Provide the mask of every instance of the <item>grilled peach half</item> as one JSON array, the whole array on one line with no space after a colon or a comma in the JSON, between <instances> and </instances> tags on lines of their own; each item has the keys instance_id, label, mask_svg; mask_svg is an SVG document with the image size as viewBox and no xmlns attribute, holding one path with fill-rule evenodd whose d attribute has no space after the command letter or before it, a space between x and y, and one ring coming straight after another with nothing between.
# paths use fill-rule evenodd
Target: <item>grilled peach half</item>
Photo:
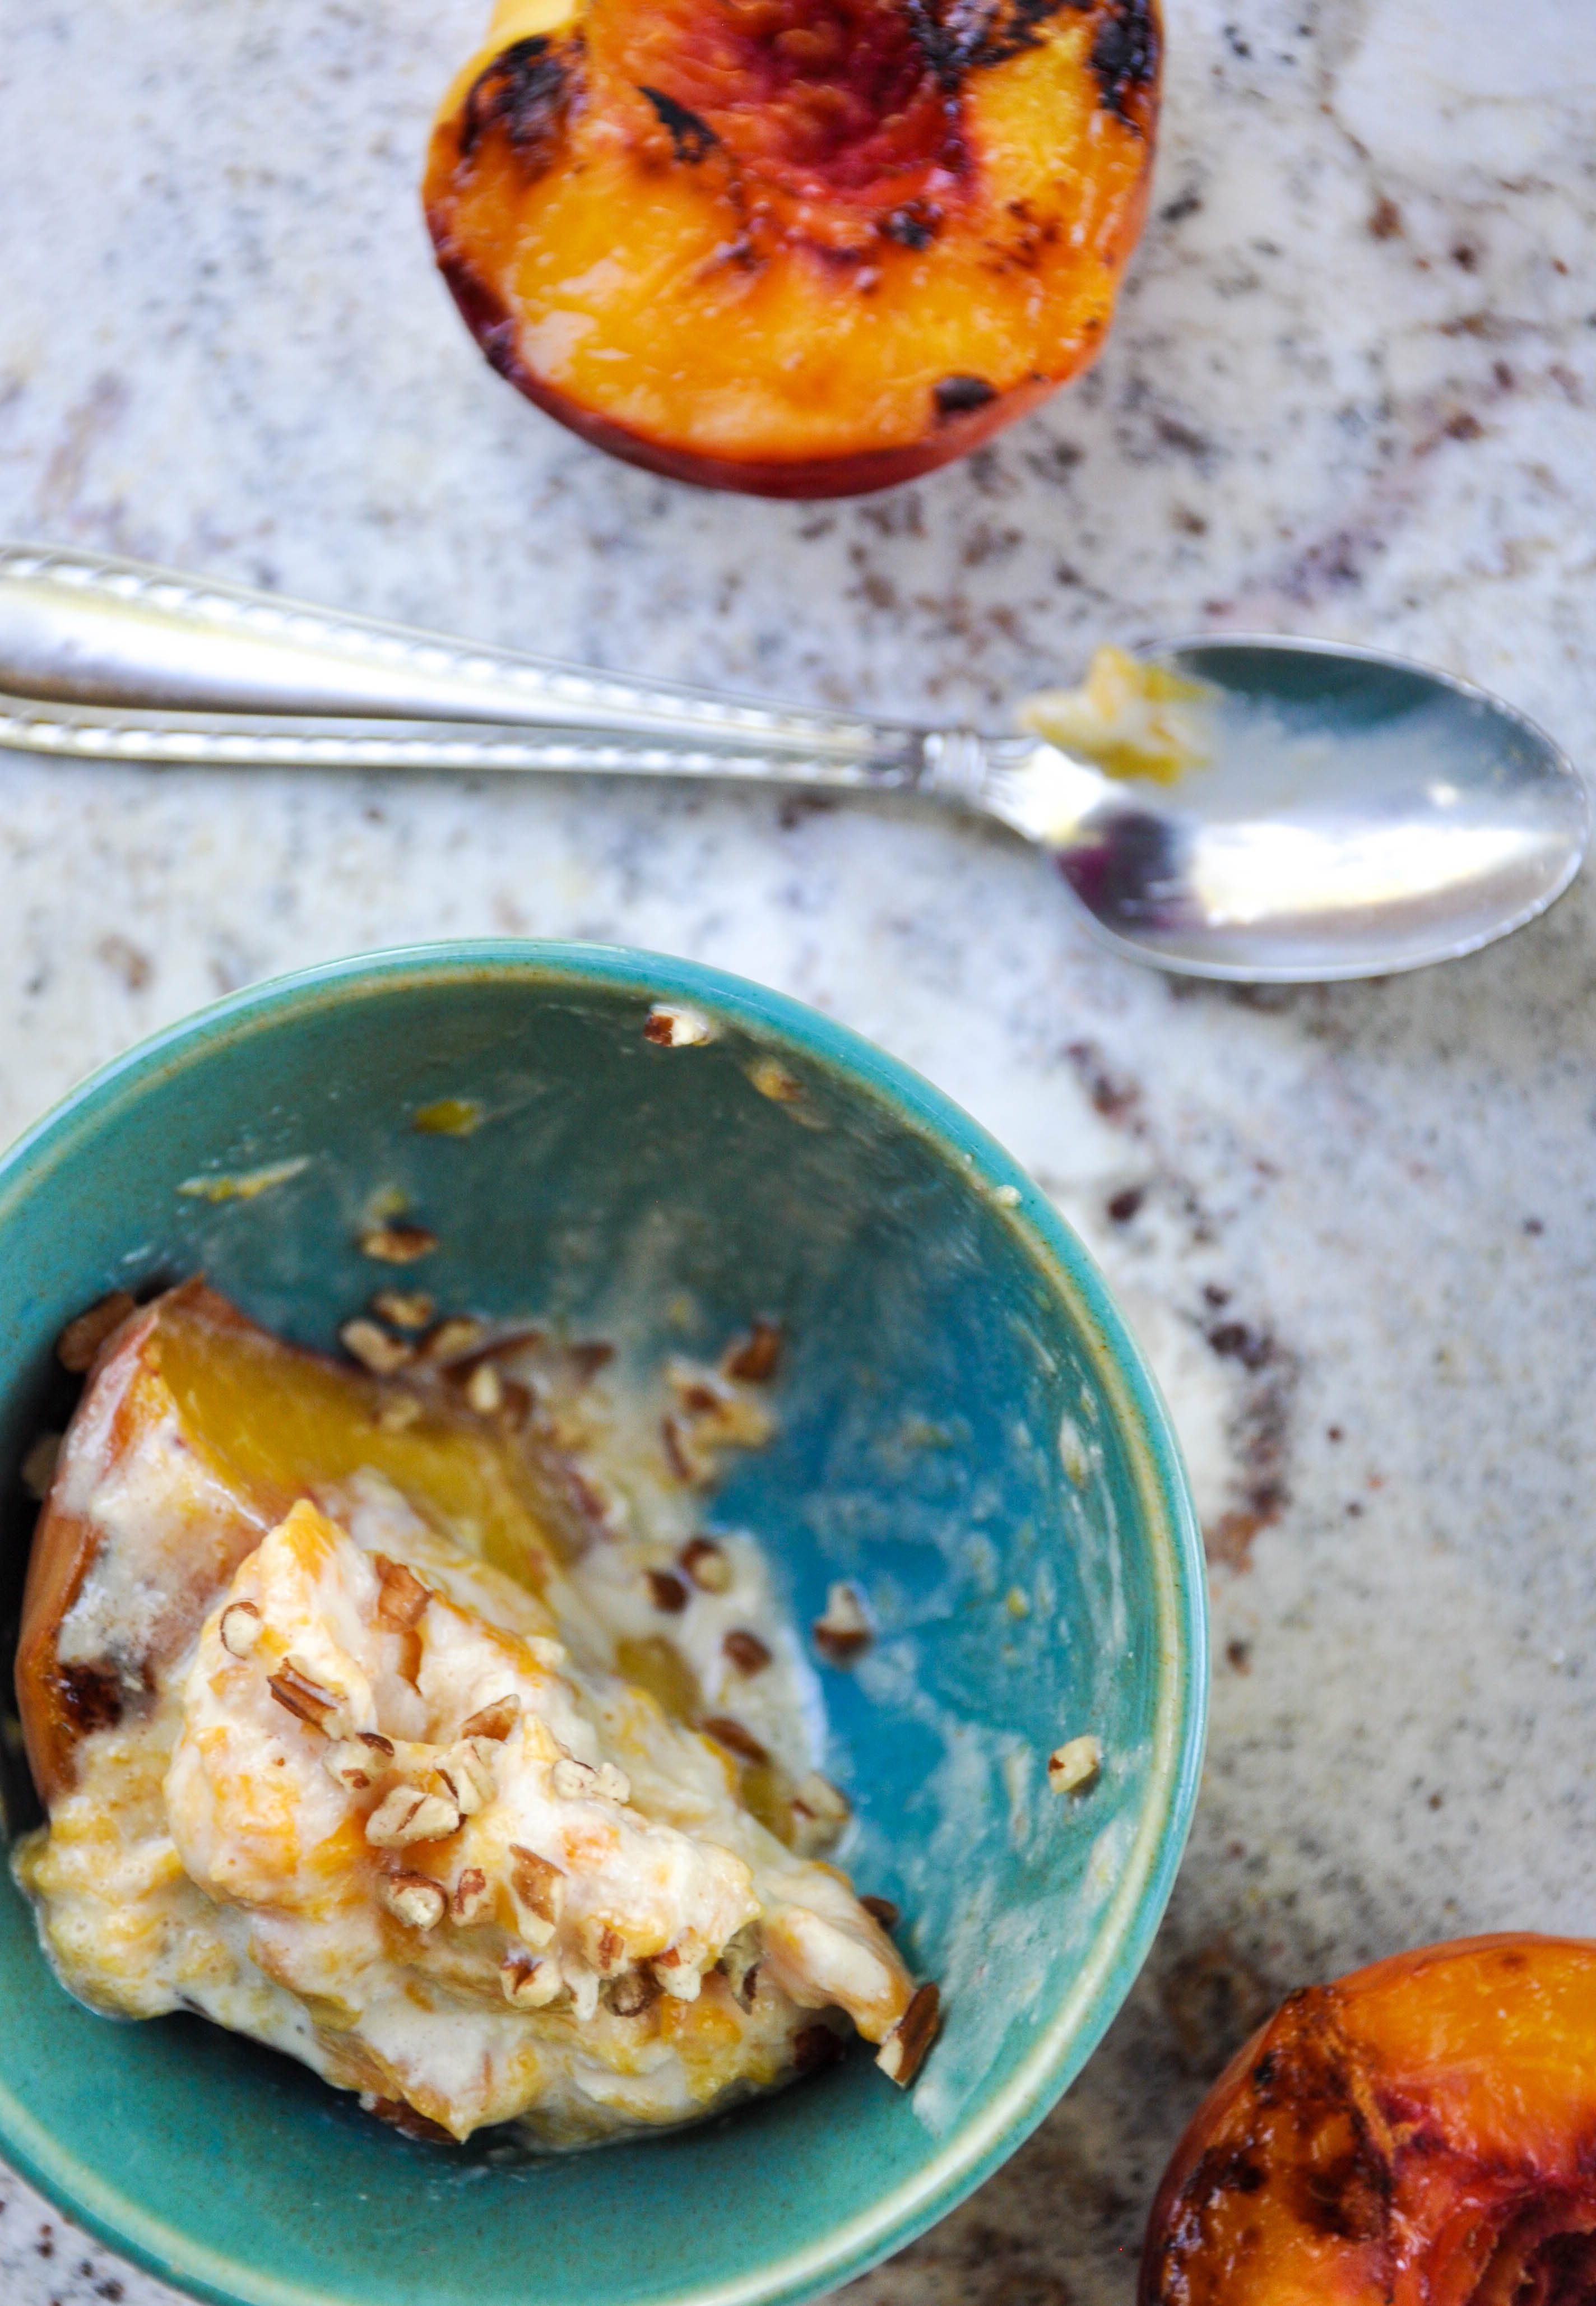
<instances>
[{"instance_id":1,"label":"grilled peach half","mask_svg":"<svg viewBox=\"0 0 1596 2306\"><path fill-rule=\"evenodd\" d=\"M1430 1947L1294 1994L1222 2075L1179 2146L1155 2203L1142 2264L1140 2306L1578 2306L1596 2296L1596 1942L1505 1934Z\"/></svg>"},{"instance_id":2,"label":"grilled peach half","mask_svg":"<svg viewBox=\"0 0 1596 2306\"><path fill-rule=\"evenodd\" d=\"M710 486L789 499L859 493L905 481L964 454L1085 367L1100 349L1144 212L1156 115L1161 42L1156 0L502 0L490 39L448 92L432 138L423 199L439 263L489 362L541 406L598 446L661 474Z\"/></svg>"}]
</instances>

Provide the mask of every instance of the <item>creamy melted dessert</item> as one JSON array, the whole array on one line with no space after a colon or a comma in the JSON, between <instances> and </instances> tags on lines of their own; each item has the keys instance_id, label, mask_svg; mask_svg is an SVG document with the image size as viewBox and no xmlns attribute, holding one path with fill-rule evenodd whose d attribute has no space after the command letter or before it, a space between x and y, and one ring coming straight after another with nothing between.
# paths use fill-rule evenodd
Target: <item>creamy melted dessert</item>
<instances>
[{"instance_id":1,"label":"creamy melted dessert","mask_svg":"<svg viewBox=\"0 0 1596 2306\"><path fill-rule=\"evenodd\" d=\"M814 1676L774 1610L756 1547L697 1533L698 1511L725 1450L764 1439L774 1333L757 1331L713 1368L672 1365L661 1405L605 1388L602 1352L440 1323L385 1376L284 1346L197 1284L128 1313L102 1345L61 1454L35 1542L17 1675L23 1726L49 1825L21 1841L13 1861L62 1982L96 2010L132 2018L186 2008L291 2054L400 2127L463 2140L482 2125L517 2122L543 2146L584 2146L634 2126L679 2124L831 2058L855 2028L907 2082L935 2028L935 1988L916 1989L882 1922L820 1853L848 1817L848 1803L812 1766Z\"/></svg>"}]
</instances>

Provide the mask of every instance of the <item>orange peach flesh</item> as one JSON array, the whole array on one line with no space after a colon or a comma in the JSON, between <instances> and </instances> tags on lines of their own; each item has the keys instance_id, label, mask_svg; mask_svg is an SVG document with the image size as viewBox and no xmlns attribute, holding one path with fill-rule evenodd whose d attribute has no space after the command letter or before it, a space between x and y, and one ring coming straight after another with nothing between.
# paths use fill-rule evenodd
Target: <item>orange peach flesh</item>
<instances>
[{"instance_id":1,"label":"orange peach flesh","mask_svg":"<svg viewBox=\"0 0 1596 2306\"><path fill-rule=\"evenodd\" d=\"M948 38L941 60L903 0L591 1L560 28L504 38L511 26L548 22L550 7L522 0L449 92L434 134L424 198L440 267L490 361L531 397L600 446L677 477L760 493L807 497L886 486L961 455L1086 365L1100 347L1144 208L1156 111L1157 33L1150 0L1000 8L979 48Z\"/></svg>"},{"instance_id":2,"label":"orange peach flesh","mask_svg":"<svg viewBox=\"0 0 1596 2306\"><path fill-rule=\"evenodd\" d=\"M1522 1934L1480 1938L1406 1953L1292 1998L1221 2077L1179 2146L1153 2208L1141 2269L1140 2306L1583 2306L1596 2291L1596 1943Z\"/></svg>"}]
</instances>

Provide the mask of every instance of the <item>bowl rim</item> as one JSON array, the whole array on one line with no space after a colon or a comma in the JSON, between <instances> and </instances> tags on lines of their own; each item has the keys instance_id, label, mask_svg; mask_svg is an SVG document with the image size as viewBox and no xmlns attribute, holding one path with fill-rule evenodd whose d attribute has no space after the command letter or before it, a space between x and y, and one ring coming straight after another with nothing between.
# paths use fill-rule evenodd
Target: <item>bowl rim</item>
<instances>
[{"instance_id":1,"label":"bowl rim","mask_svg":"<svg viewBox=\"0 0 1596 2306\"><path fill-rule=\"evenodd\" d=\"M86 1076L0 1155L0 1228L118 1105L226 1046L346 1001L452 982L519 981L540 989L592 987L703 1009L890 1106L900 1122L934 1143L1014 1228L1031 1260L1068 1308L1118 1422L1156 1575L1158 1679L1148 1797L1118 1883L1081 1965L1016 2073L976 2115L952 2132L913 2175L821 2240L776 2257L755 2273L718 2284L677 2283L653 2294L649 2306L793 2306L864 2273L956 2207L1027 2139L1080 2071L1123 2003L1148 1953L1182 1860L1198 1793L1206 1737L1209 1663L1205 1551L1180 1446L1156 1381L1088 1249L1011 1156L943 1091L849 1027L790 996L709 965L631 947L502 936L407 944L335 959L266 978L163 1027ZM178 2229L84 2165L0 2082L0 2148L21 2174L102 2242L153 2275L223 2306L359 2306L352 2293L265 2276Z\"/></svg>"}]
</instances>

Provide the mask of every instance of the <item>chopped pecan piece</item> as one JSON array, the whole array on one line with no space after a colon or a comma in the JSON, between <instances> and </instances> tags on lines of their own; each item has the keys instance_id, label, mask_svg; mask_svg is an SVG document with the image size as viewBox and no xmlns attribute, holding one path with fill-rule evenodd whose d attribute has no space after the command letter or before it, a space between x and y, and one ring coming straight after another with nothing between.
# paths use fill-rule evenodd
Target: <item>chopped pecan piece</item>
<instances>
[{"instance_id":1,"label":"chopped pecan piece","mask_svg":"<svg viewBox=\"0 0 1596 2306\"><path fill-rule=\"evenodd\" d=\"M421 1351L423 1358L430 1362L448 1363L472 1351L481 1342L483 1324L473 1317L455 1316L443 1320L425 1340Z\"/></svg>"},{"instance_id":2,"label":"chopped pecan piece","mask_svg":"<svg viewBox=\"0 0 1596 2306\"><path fill-rule=\"evenodd\" d=\"M379 1622L391 1631L413 1632L431 1600L431 1590L405 1565L379 1553L371 1558L380 1577L380 1591L376 1612Z\"/></svg>"},{"instance_id":3,"label":"chopped pecan piece","mask_svg":"<svg viewBox=\"0 0 1596 2306\"><path fill-rule=\"evenodd\" d=\"M700 1535L689 1541L679 1557L680 1566L695 1584L704 1591L717 1593L728 1592L732 1582L731 1565L723 1549L711 1538Z\"/></svg>"},{"instance_id":4,"label":"chopped pecan piece","mask_svg":"<svg viewBox=\"0 0 1596 2306\"><path fill-rule=\"evenodd\" d=\"M762 1317L755 1319L747 1337L729 1349L723 1365L727 1376L743 1382L764 1383L773 1376L779 1362L783 1338L781 1324Z\"/></svg>"},{"instance_id":5,"label":"chopped pecan piece","mask_svg":"<svg viewBox=\"0 0 1596 2306\"><path fill-rule=\"evenodd\" d=\"M360 1237L360 1247L364 1254L374 1260L397 1265L407 1265L436 1251L439 1238L425 1227L412 1221L398 1219L367 1229Z\"/></svg>"},{"instance_id":6,"label":"chopped pecan piece","mask_svg":"<svg viewBox=\"0 0 1596 2306\"><path fill-rule=\"evenodd\" d=\"M533 1949L540 1952L551 1943L562 1909L566 1878L563 1869L525 1848L512 1843L508 1852L512 1864L510 1885L516 1905L519 1934Z\"/></svg>"},{"instance_id":7,"label":"chopped pecan piece","mask_svg":"<svg viewBox=\"0 0 1596 2306\"><path fill-rule=\"evenodd\" d=\"M385 1758L373 1751L360 1738L337 1741L324 1757L324 1765L329 1776L347 1791L357 1792L371 1789L385 1773Z\"/></svg>"},{"instance_id":8,"label":"chopped pecan piece","mask_svg":"<svg viewBox=\"0 0 1596 2306\"><path fill-rule=\"evenodd\" d=\"M1047 1776L1050 1788L1057 1793L1063 1794L1083 1790L1098 1776L1101 1767L1103 1749L1097 1738L1088 1734L1071 1739L1054 1750L1047 1758Z\"/></svg>"},{"instance_id":9,"label":"chopped pecan piece","mask_svg":"<svg viewBox=\"0 0 1596 2306\"><path fill-rule=\"evenodd\" d=\"M304 1723L329 1736L336 1735L343 1716L343 1695L317 1681L292 1654L269 1679L268 1686L275 1700Z\"/></svg>"},{"instance_id":10,"label":"chopped pecan piece","mask_svg":"<svg viewBox=\"0 0 1596 2306\"><path fill-rule=\"evenodd\" d=\"M491 1702L476 1712L462 1723L460 1732L462 1738L484 1738L497 1742L508 1738L519 1719L522 1711L520 1697L511 1694Z\"/></svg>"},{"instance_id":11,"label":"chopped pecan piece","mask_svg":"<svg viewBox=\"0 0 1596 2306\"><path fill-rule=\"evenodd\" d=\"M433 1299L424 1293L408 1293L387 1288L376 1294L371 1302L373 1312L391 1326L400 1329L419 1331L426 1328L434 1318L435 1307Z\"/></svg>"},{"instance_id":12,"label":"chopped pecan piece","mask_svg":"<svg viewBox=\"0 0 1596 2306\"><path fill-rule=\"evenodd\" d=\"M704 1046L717 1038L715 1029L703 1012L687 1004L656 1002L650 1009L644 1028L644 1038L655 1046L669 1048Z\"/></svg>"},{"instance_id":13,"label":"chopped pecan piece","mask_svg":"<svg viewBox=\"0 0 1596 2306\"><path fill-rule=\"evenodd\" d=\"M219 1638L225 1650L234 1658L241 1661L250 1656L257 1646L263 1628L260 1609L252 1602L245 1601L231 1604L222 1614L218 1628Z\"/></svg>"},{"instance_id":14,"label":"chopped pecan piece","mask_svg":"<svg viewBox=\"0 0 1596 2306\"><path fill-rule=\"evenodd\" d=\"M366 1841L376 1848L400 1848L424 1841L445 1839L457 1832L462 1820L457 1807L441 1793L427 1792L412 1785L402 1784L395 1786L365 1822Z\"/></svg>"},{"instance_id":15,"label":"chopped pecan piece","mask_svg":"<svg viewBox=\"0 0 1596 2306\"><path fill-rule=\"evenodd\" d=\"M769 1752L750 1731L731 1716L711 1716L704 1719L699 1725L702 1730L718 1743L745 1760L756 1764L769 1763Z\"/></svg>"},{"instance_id":16,"label":"chopped pecan piece","mask_svg":"<svg viewBox=\"0 0 1596 2306\"><path fill-rule=\"evenodd\" d=\"M474 1413L484 1416L492 1415L502 1407L505 1396L504 1383L497 1368L491 1360L482 1360L472 1371L464 1388L466 1403Z\"/></svg>"},{"instance_id":17,"label":"chopped pecan piece","mask_svg":"<svg viewBox=\"0 0 1596 2306\"><path fill-rule=\"evenodd\" d=\"M340 1340L350 1355L376 1375L390 1375L405 1366L414 1358L414 1346L394 1337L363 1315L344 1323L339 1331Z\"/></svg>"},{"instance_id":18,"label":"chopped pecan piece","mask_svg":"<svg viewBox=\"0 0 1596 2306\"><path fill-rule=\"evenodd\" d=\"M652 1569L646 1572L646 1579L653 1606L663 1614L678 1614L685 1610L689 1598L687 1587L679 1576L669 1571Z\"/></svg>"},{"instance_id":19,"label":"chopped pecan piece","mask_svg":"<svg viewBox=\"0 0 1596 2306\"><path fill-rule=\"evenodd\" d=\"M883 1930L890 1934L896 1930L901 1918L900 1909L894 1901L885 1898L873 1895L864 1895L859 1898L858 1903L878 1924Z\"/></svg>"},{"instance_id":20,"label":"chopped pecan piece","mask_svg":"<svg viewBox=\"0 0 1596 2306\"><path fill-rule=\"evenodd\" d=\"M557 1961L551 1958L512 1955L500 1966L501 1986L507 1999L520 2009L545 2008L561 1994L565 1983Z\"/></svg>"},{"instance_id":21,"label":"chopped pecan piece","mask_svg":"<svg viewBox=\"0 0 1596 2306\"><path fill-rule=\"evenodd\" d=\"M829 1586L826 1610L813 1625L812 1633L816 1646L830 1662L840 1665L852 1661L870 1645L874 1633L858 1588L848 1581L836 1581Z\"/></svg>"},{"instance_id":22,"label":"chopped pecan piece","mask_svg":"<svg viewBox=\"0 0 1596 2306\"><path fill-rule=\"evenodd\" d=\"M408 1926L422 1932L431 1929L442 1920L448 1903L443 1889L431 1878L419 1874L405 1872L383 1875L380 1887L380 1899L388 1910Z\"/></svg>"},{"instance_id":23,"label":"chopped pecan piece","mask_svg":"<svg viewBox=\"0 0 1596 2306\"><path fill-rule=\"evenodd\" d=\"M451 1901L451 1917L460 1926L471 1926L489 1913L492 1901L487 1878L482 1868L474 1866L463 1870L456 1884Z\"/></svg>"},{"instance_id":24,"label":"chopped pecan piece","mask_svg":"<svg viewBox=\"0 0 1596 2306\"><path fill-rule=\"evenodd\" d=\"M605 1997L610 2010L618 2016L629 2017L639 2015L659 1999L662 1990L657 1980L643 1969L633 1969L612 1980L608 1986Z\"/></svg>"},{"instance_id":25,"label":"chopped pecan piece","mask_svg":"<svg viewBox=\"0 0 1596 2306\"><path fill-rule=\"evenodd\" d=\"M590 1920L584 1928L585 1949L591 1967L601 1978L612 1978L619 1973L627 1959L625 1939L611 1925L602 1920Z\"/></svg>"},{"instance_id":26,"label":"chopped pecan piece","mask_svg":"<svg viewBox=\"0 0 1596 2306\"><path fill-rule=\"evenodd\" d=\"M489 1756L492 1749L489 1741L483 1740L484 1751L477 1751L470 1741L462 1740L444 1753L433 1772L447 1798L453 1800L463 1816L474 1816L493 1798L499 1788Z\"/></svg>"},{"instance_id":27,"label":"chopped pecan piece","mask_svg":"<svg viewBox=\"0 0 1596 2306\"><path fill-rule=\"evenodd\" d=\"M745 1677L751 1677L764 1670L772 1662L772 1651L760 1637L748 1629L734 1627L725 1635L722 1644L724 1653L736 1670Z\"/></svg>"},{"instance_id":28,"label":"chopped pecan piece","mask_svg":"<svg viewBox=\"0 0 1596 2306\"><path fill-rule=\"evenodd\" d=\"M881 2046L875 2063L899 2087L907 2088L915 2080L940 2028L940 1997L937 1985L927 1982L917 1989L901 2018Z\"/></svg>"}]
</instances>

